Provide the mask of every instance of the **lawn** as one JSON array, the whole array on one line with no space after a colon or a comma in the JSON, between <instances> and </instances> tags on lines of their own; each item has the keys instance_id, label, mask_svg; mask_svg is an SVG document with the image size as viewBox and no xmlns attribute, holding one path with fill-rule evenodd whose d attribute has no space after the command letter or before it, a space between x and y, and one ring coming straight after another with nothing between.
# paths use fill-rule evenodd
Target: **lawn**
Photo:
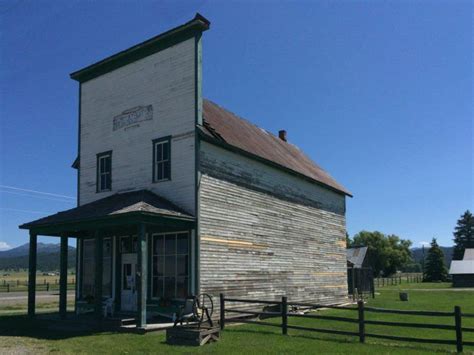
<instances>
[{"instance_id":1,"label":"lawn","mask_svg":"<svg viewBox=\"0 0 474 355\"><path fill-rule=\"evenodd\" d=\"M424 354L455 352L455 345L441 345L419 344L367 338L366 344L360 344L357 337L329 335L293 330L289 329L289 336L282 336L279 328L251 325L237 325L227 326L220 342L197 348L170 346L166 344L164 332L152 333L145 335L106 333L93 334L68 332L64 330L53 331L36 327L35 323L18 316L2 316L0 320L0 353L16 352L25 353L31 352L36 354L53 352L68 353L195 353L250 354L299 353L303 354L320 353L366 354L370 353L411 354ZM410 302L402 302L398 300L399 288L408 289L403 285L391 286L377 290L376 300L369 299L368 306L401 309L410 309L444 311L452 311L454 305L460 305L464 312L474 313L474 292L449 290L446 284L423 284L423 290L409 289ZM367 332L384 334L440 339L455 339L453 331L387 327L366 325ZM454 324L452 318L429 318L417 316L404 316L375 313L366 313L366 319L377 320L391 320L426 323ZM358 324L353 324L322 320L290 318L290 324L311 327L320 327L356 331ZM325 310L323 314L357 317L357 312L340 310ZM466 327L474 327L474 318L464 318L462 324ZM464 333L465 340L474 341L474 333ZM474 353L474 347L465 347L465 353ZM279 319L269 320L278 324Z\"/></svg>"}]
</instances>

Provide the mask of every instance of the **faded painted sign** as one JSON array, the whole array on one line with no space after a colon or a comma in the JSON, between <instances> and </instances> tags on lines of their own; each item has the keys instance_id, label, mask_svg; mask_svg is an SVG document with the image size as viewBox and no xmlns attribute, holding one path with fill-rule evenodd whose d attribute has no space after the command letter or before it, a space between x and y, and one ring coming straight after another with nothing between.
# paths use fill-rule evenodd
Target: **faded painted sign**
<instances>
[{"instance_id":1,"label":"faded painted sign","mask_svg":"<svg viewBox=\"0 0 474 355\"><path fill-rule=\"evenodd\" d=\"M115 116L113 119L113 130L115 131L119 129L128 127L139 123L143 121L152 120L153 118L153 105L148 105L146 106L138 106L124 111L119 115Z\"/></svg>"}]
</instances>

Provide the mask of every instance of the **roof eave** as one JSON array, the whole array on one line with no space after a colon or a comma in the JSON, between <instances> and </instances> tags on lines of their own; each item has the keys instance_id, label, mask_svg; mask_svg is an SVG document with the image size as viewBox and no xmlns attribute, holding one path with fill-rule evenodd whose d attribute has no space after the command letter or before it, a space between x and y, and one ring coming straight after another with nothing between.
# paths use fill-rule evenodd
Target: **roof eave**
<instances>
[{"instance_id":1,"label":"roof eave","mask_svg":"<svg viewBox=\"0 0 474 355\"><path fill-rule=\"evenodd\" d=\"M19 226L19 229L34 231L37 230L42 230L54 227L57 229L60 228L72 228L76 225L82 225L89 224L97 226L102 222L111 222L116 221L120 223L128 218L136 218L138 222L141 217L149 218L156 218L179 221L185 223L195 223L195 217L181 215L177 216L168 214L156 213L144 211L131 211L133 212L128 212L98 217L86 218L79 219L54 223L47 223L35 224L35 222L26 223Z\"/></svg>"},{"instance_id":2,"label":"roof eave","mask_svg":"<svg viewBox=\"0 0 474 355\"><path fill-rule=\"evenodd\" d=\"M211 22L197 12L194 18L186 23L156 36L152 38L106 58L102 60L72 73L69 75L72 79L82 83L114 70L174 45L182 41L193 37L198 33L208 30Z\"/></svg>"},{"instance_id":3,"label":"roof eave","mask_svg":"<svg viewBox=\"0 0 474 355\"><path fill-rule=\"evenodd\" d=\"M338 193L352 198L353 196L350 192L343 190L336 189L335 187L326 184L320 181L314 179L304 174L298 172L292 169L286 167L275 162L264 158L260 156L249 152L223 141L216 138L211 137L202 131L202 129L199 129L198 132L199 137L205 141L222 147L228 150L230 150L259 161L287 172L324 187Z\"/></svg>"}]
</instances>

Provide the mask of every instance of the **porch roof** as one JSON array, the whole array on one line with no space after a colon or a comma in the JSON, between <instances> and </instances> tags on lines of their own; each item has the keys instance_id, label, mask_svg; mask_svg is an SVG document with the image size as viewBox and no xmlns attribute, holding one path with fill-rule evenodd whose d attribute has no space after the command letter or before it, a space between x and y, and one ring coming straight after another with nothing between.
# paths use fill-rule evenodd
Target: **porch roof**
<instances>
[{"instance_id":1,"label":"porch roof","mask_svg":"<svg viewBox=\"0 0 474 355\"><path fill-rule=\"evenodd\" d=\"M100 228L105 228L127 224L140 223L153 224L167 226L190 226L194 223L195 218L168 200L148 190L138 190L129 192L117 193L108 197L71 209L64 211L30 222L20 225L19 229L28 229L40 234L53 235L58 235L66 232L71 233Z\"/></svg>"}]
</instances>

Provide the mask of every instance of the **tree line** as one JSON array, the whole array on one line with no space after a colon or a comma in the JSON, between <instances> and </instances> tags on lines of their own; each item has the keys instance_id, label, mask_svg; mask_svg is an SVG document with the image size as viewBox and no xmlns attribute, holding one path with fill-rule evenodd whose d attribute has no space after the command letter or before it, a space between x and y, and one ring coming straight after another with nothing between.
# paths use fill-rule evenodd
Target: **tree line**
<instances>
[{"instance_id":1,"label":"tree line","mask_svg":"<svg viewBox=\"0 0 474 355\"><path fill-rule=\"evenodd\" d=\"M374 276L379 277L388 277L394 274L398 271L410 272L417 271L423 271L423 279L428 282L439 281L446 281L448 277L448 273L443 251L437 242L436 238L432 238L431 243L426 255L420 263L416 263L413 259L411 250L412 242L407 239L403 239L396 235L392 234L387 235L377 231L372 232L368 231L361 231L351 238L346 234L346 239L347 247L367 247L366 264L373 269ZM462 260L465 248L474 248L474 217L468 209L458 220L453 233L454 239L454 243L453 260Z\"/></svg>"}]
</instances>

